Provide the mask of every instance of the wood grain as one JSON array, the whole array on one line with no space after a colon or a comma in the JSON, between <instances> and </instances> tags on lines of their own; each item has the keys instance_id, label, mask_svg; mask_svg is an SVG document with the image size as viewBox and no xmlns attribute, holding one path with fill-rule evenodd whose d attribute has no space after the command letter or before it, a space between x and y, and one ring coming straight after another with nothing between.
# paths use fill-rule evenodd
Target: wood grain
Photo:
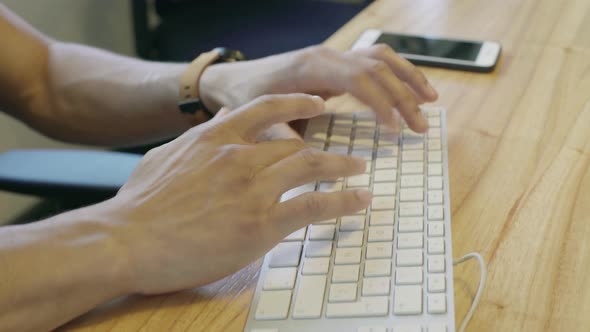
<instances>
[{"instance_id":1,"label":"wood grain","mask_svg":"<svg viewBox=\"0 0 590 332\"><path fill-rule=\"evenodd\" d=\"M471 251L480 251L488 264L489 273L483 298L470 326L469 331L589 331L590 325L590 171L590 0L527 0L466 0L462 1L440 0L383 0L373 4L327 40L326 45L345 51L366 28L500 41L503 46L502 59L496 71L490 74L479 74L437 69L423 69L441 95L438 104L448 107L450 179L454 251L455 256ZM84 331L242 331L259 268L258 262L236 274L207 287L169 295L145 298L131 297L104 306L64 326L61 330ZM457 321L461 321L470 304L477 285L479 270L475 264L470 263L455 268L455 294ZM329 108L339 111L356 110L365 107L345 95L330 101Z\"/></svg>"}]
</instances>

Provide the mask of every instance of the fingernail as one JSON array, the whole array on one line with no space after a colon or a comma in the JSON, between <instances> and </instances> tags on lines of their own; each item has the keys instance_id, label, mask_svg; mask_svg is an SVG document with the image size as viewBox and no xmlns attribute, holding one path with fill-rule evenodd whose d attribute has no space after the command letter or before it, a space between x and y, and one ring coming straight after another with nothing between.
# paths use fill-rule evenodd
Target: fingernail
<instances>
[{"instance_id":1,"label":"fingernail","mask_svg":"<svg viewBox=\"0 0 590 332\"><path fill-rule=\"evenodd\" d=\"M434 88L429 82L428 85L428 91L429 95L433 97L433 99L437 99L438 98L438 94L436 90Z\"/></svg>"},{"instance_id":2,"label":"fingernail","mask_svg":"<svg viewBox=\"0 0 590 332\"><path fill-rule=\"evenodd\" d=\"M325 106L324 104L324 100L321 97L317 96L312 96L313 101L315 102L319 109L323 110Z\"/></svg>"},{"instance_id":3,"label":"fingernail","mask_svg":"<svg viewBox=\"0 0 590 332\"><path fill-rule=\"evenodd\" d=\"M427 121L422 112L416 112L416 123L418 126L417 130L418 129L421 132L425 132L428 128L429 126Z\"/></svg>"},{"instance_id":4,"label":"fingernail","mask_svg":"<svg viewBox=\"0 0 590 332\"><path fill-rule=\"evenodd\" d=\"M368 204L372 199L372 194L370 191L366 190L356 190L356 192L355 192L358 199L362 202Z\"/></svg>"},{"instance_id":5,"label":"fingernail","mask_svg":"<svg viewBox=\"0 0 590 332\"><path fill-rule=\"evenodd\" d=\"M353 156L352 158L354 159L356 163L360 166L362 165L362 172L364 172L366 170L367 162L366 160L360 157Z\"/></svg>"}]
</instances>

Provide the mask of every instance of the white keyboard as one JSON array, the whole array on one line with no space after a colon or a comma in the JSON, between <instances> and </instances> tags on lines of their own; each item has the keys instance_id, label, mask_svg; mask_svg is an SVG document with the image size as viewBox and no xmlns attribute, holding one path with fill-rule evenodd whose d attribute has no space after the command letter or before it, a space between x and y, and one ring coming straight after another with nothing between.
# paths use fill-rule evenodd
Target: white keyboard
<instances>
[{"instance_id":1,"label":"white keyboard","mask_svg":"<svg viewBox=\"0 0 590 332\"><path fill-rule=\"evenodd\" d=\"M342 114L329 114L313 119L308 126L304 140L311 146L332 152L364 157L367 161L367 173L332 182L313 183L292 190L283 196L283 201L307 191L337 191L349 188L367 188L373 191L373 201L368 209L357 214L310 225L291 234L266 255L245 328L245 332L450 332L455 331L451 229L449 195L445 111L440 108L424 108L430 127L425 135L416 134L404 126L401 135L377 124L372 113Z\"/></svg>"}]
</instances>

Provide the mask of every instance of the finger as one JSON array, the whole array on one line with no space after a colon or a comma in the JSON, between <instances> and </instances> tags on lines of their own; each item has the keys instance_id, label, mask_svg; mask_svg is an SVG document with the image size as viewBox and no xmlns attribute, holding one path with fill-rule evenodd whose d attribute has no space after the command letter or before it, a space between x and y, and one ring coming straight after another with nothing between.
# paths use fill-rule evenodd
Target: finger
<instances>
[{"instance_id":1,"label":"finger","mask_svg":"<svg viewBox=\"0 0 590 332\"><path fill-rule=\"evenodd\" d=\"M253 146L251 162L260 168L265 168L276 163L285 158L297 153L297 152L307 148L301 140L295 139L282 139L280 140L264 141L251 146L252 148Z\"/></svg>"},{"instance_id":2,"label":"finger","mask_svg":"<svg viewBox=\"0 0 590 332\"><path fill-rule=\"evenodd\" d=\"M429 82L423 72L407 60L400 56L390 47L384 44L379 44L369 48L355 50L353 52L367 56L371 58L386 62L395 75L408 84L411 88L417 92L420 97L426 101L433 101L438 98L438 94Z\"/></svg>"},{"instance_id":3,"label":"finger","mask_svg":"<svg viewBox=\"0 0 590 332\"><path fill-rule=\"evenodd\" d=\"M296 139L302 141L302 138L295 130L285 123L280 123L282 124L277 124L273 125L269 128L261 133L257 139L257 141L265 141L283 139Z\"/></svg>"},{"instance_id":4,"label":"finger","mask_svg":"<svg viewBox=\"0 0 590 332\"><path fill-rule=\"evenodd\" d=\"M223 118L225 115L229 114L230 110L230 109L226 107L222 107L215 115L214 118Z\"/></svg>"},{"instance_id":5,"label":"finger","mask_svg":"<svg viewBox=\"0 0 590 332\"><path fill-rule=\"evenodd\" d=\"M311 223L334 218L355 213L369 206L372 196L370 192L366 190L345 190L345 191L330 193L312 192L301 195L278 204L271 211L271 216L272 220L276 220L277 226L284 229L285 234L288 234Z\"/></svg>"},{"instance_id":6,"label":"finger","mask_svg":"<svg viewBox=\"0 0 590 332\"><path fill-rule=\"evenodd\" d=\"M368 71L371 78L377 81L384 91L382 98L386 98L391 106L397 109L405 119L410 128L418 132L424 132L428 127L427 121L419 108L419 103L416 99L414 93L390 71L388 67L384 62L365 58L359 59L363 66L370 68Z\"/></svg>"},{"instance_id":7,"label":"finger","mask_svg":"<svg viewBox=\"0 0 590 332\"><path fill-rule=\"evenodd\" d=\"M295 187L315 181L351 176L364 172L366 167L366 162L364 159L350 156L326 152L312 148L304 148L270 166L260 173L259 177L265 180L273 190L283 193Z\"/></svg>"},{"instance_id":8,"label":"finger","mask_svg":"<svg viewBox=\"0 0 590 332\"><path fill-rule=\"evenodd\" d=\"M246 141L254 141L261 132L275 124L287 122L299 119L307 119L321 114L324 110L324 102L320 97L303 94L291 94L289 95L279 95L265 96L257 98L253 101L235 110L230 114L226 116L226 125L228 125L239 135Z\"/></svg>"}]
</instances>

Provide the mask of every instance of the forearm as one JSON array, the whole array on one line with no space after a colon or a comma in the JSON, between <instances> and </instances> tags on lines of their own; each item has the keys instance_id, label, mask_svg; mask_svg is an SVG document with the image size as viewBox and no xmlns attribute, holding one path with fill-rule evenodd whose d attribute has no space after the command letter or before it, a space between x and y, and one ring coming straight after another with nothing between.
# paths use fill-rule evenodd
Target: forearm
<instances>
[{"instance_id":1,"label":"forearm","mask_svg":"<svg viewBox=\"0 0 590 332\"><path fill-rule=\"evenodd\" d=\"M0 4L0 36L4 46L0 51L0 109L22 120L32 127L51 137L62 140L101 145L131 145L159 140L179 134L194 124L194 120L180 114L176 107L178 96L178 79L187 64L172 64L143 61L84 46L57 42L43 35Z\"/></svg>"},{"instance_id":2,"label":"forearm","mask_svg":"<svg viewBox=\"0 0 590 332\"><path fill-rule=\"evenodd\" d=\"M178 96L178 79L185 67L185 64L170 64L142 61L79 45L59 43L52 43L48 48L48 88L47 99L39 98L33 101L26 122L47 135L61 140L100 145L131 145L156 141L174 136L189 128L191 124L187 116L181 114L176 107Z\"/></svg>"},{"instance_id":3,"label":"forearm","mask_svg":"<svg viewBox=\"0 0 590 332\"><path fill-rule=\"evenodd\" d=\"M105 214L100 212L100 206L94 206L63 214L41 222L18 226L7 226L0 228L0 313L0 331L39 331L52 329L91 309L101 303L126 293L128 284L126 274L128 268L124 257L120 253L120 247L113 239L105 221L98 219Z\"/></svg>"}]
</instances>

